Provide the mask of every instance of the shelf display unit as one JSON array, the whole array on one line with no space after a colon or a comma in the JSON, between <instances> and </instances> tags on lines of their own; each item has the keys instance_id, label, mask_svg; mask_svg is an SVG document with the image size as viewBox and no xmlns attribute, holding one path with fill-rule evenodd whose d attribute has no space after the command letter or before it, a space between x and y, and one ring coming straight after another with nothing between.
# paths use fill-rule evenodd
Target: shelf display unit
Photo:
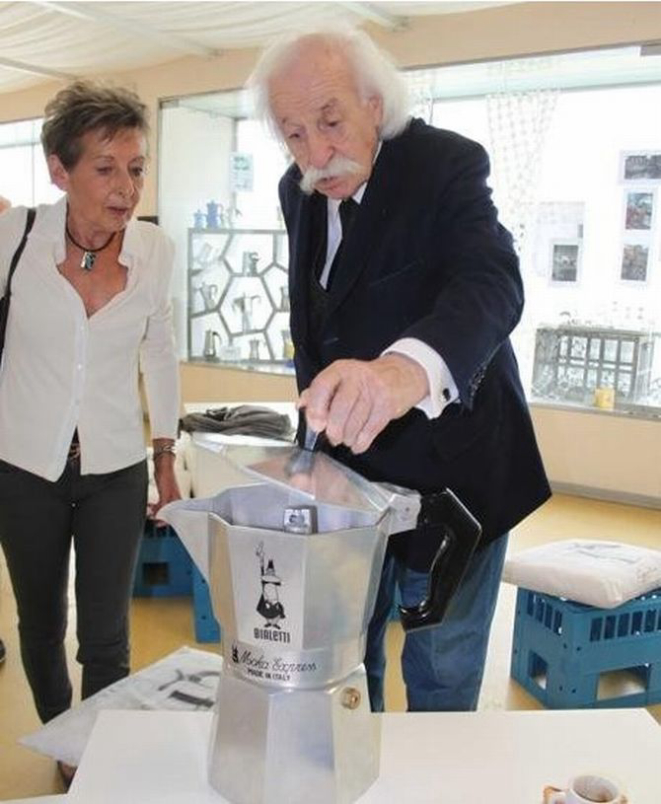
<instances>
[{"instance_id":1,"label":"shelf display unit","mask_svg":"<svg viewBox=\"0 0 661 804\"><path fill-rule=\"evenodd\" d=\"M633 402L644 397L649 392L654 353L654 344L657 333L602 327L568 325L557 327L541 327L536 330L535 353L533 372L533 395L538 398L592 404L596 388L612 388L615 393L615 403Z\"/></svg>"},{"instance_id":2,"label":"shelf display unit","mask_svg":"<svg viewBox=\"0 0 661 804\"><path fill-rule=\"evenodd\" d=\"M187 322L188 360L212 363L230 363L252 367L292 366L293 350L289 328L288 257L286 231L281 229L189 228L188 233L188 311Z\"/></svg>"}]
</instances>

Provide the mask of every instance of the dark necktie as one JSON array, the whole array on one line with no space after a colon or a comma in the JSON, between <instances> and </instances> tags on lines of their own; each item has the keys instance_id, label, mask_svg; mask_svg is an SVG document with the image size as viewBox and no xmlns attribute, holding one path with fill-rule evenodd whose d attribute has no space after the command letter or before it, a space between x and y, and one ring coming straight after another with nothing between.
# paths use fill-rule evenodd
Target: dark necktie
<instances>
[{"instance_id":1,"label":"dark necktie","mask_svg":"<svg viewBox=\"0 0 661 804\"><path fill-rule=\"evenodd\" d=\"M356 213L360 205L351 197L340 202L339 211L342 233L342 238L339 244L330 269L326 286L326 291L330 290L331 282L335 279L342 252L343 245L346 239Z\"/></svg>"}]
</instances>

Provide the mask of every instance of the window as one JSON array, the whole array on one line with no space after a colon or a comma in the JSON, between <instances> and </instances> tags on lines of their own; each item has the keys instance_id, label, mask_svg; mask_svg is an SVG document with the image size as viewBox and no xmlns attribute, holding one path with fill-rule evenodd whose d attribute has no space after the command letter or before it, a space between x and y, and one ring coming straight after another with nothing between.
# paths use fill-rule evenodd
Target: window
<instances>
[{"instance_id":1,"label":"window","mask_svg":"<svg viewBox=\"0 0 661 804\"><path fill-rule=\"evenodd\" d=\"M13 206L34 206L40 203L51 203L61 196L61 192L51 184L40 140L42 119L0 124L0 194L10 200Z\"/></svg>"},{"instance_id":2,"label":"window","mask_svg":"<svg viewBox=\"0 0 661 804\"><path fill-rule=\"evenodd\" d=\"M528 395L533 402L594 407L646 414L661 413L661 232L661 128L656 111L661 105L661 57L641 57L638 47L611 51L428 70L426 81L443 95L430 101L427 112L435 125L456 130L484 144L492 158L492 184L501 219L516 237L526 292L525 314L513 337Z\"/></svg>"}]
</instances>

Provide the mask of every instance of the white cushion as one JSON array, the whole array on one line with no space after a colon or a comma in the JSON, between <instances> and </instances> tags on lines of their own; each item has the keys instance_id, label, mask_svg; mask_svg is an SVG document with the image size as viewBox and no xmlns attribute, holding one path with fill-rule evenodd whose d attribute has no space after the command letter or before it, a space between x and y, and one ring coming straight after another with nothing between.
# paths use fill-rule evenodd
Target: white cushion
<instances>
[{"instance_id":1,"label":"white cushion","mask_svg":"<svg viewBox=\"0 0 661 804\"><path fill-rule=\"evenodd\" d=\"M513 555L506 560L502 579L515 585L600 608L612 608L620 605L631 599L661 586L661 551L622 543L591 540L562 540L548 543L542 546L528 549Z\"/></svg>"}]
</instances>

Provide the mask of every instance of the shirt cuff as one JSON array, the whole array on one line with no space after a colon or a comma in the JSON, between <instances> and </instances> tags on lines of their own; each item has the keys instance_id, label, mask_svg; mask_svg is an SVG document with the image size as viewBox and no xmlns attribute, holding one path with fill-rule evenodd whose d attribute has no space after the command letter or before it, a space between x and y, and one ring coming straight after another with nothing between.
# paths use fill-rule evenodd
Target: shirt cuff
<instances>
[{"instance_id":1,"label":"shirt cuff","mask_svg":"<svg viewBox=\"0 0 661 804\"><path fill-rule=\"evenodd\" d=\"M414 406L420 410L430 419L440 416L446 406L456 401L459 397L458 390L451 373L443 358L433 349L422 341L416 338L404 338L397 341L384 350L382 354L395 353L405 355L419 364L426 372L430 391L429 395Z\"/></svg>"}]
</instances>

